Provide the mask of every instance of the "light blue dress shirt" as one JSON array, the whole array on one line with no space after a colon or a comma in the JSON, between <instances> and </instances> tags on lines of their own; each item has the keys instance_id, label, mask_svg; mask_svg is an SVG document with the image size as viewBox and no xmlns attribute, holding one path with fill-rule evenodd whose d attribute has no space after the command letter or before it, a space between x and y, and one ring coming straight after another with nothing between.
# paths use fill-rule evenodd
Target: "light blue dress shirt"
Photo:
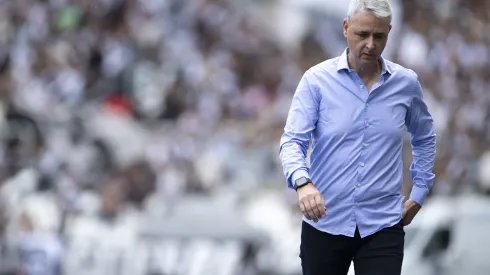
<instances>
[{"instance_id":1,"label":"light blue dress shirt","mask_svg":"<svg viewBox=\"0 0 490 275\"><path fill-rule=\"evenodd\" d=\"M400 221L403 208L402 183L402 151L405 128L410 133L413 156L413 162L410 167L413 186L410 198L421 205L433 184L434 176L432 171L435 158L436 137L432 118L424 101L422 89L415 72L382 58L382 71L378 82L374 84L369 93L356 72L348 68L347 50L339 57L330 59L311 68L304 74L294 94L283 135L280 144L280 156L288 186L292 189L293 182L301 176L310 177L316 187L323 196L326 204L326 216L315 223L304 218L302 219L321 231L336 235L354 236L357 225L361 237L366 237L384 228L392 226ZM310 159L310 167L305 163L310 140L312 144Z\"/></svg>"}]
</instances>

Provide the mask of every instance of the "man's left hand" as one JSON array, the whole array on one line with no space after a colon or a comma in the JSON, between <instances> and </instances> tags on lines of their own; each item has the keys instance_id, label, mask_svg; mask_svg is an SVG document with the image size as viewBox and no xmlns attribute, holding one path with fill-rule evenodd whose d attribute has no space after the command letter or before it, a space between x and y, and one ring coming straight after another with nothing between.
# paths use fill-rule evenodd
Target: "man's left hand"
<instances>
[{"instance_id":1,"label":"man's left hand","mask_svg":"<svg viewBox=\"0 0 490 275\"><path fill-rule=\"evenodd\" d=\"M414 218L421 208L421 207L419 204L412 200L407 200L404 204L404 210L403 208L402 218L405 226L410 224Z\"/></svg>"}]
</instances>

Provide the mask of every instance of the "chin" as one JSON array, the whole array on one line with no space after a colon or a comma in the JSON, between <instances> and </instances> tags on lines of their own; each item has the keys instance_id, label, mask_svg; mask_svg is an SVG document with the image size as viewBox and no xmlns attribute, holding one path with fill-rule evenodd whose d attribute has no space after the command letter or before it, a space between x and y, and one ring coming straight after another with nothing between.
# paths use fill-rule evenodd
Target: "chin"
<instances>
[{"instance_id":1,"label":"chin","mask_svg":"<svg viewBox=\"0 0 490 275\"><path fill-rule=\"evenodd\" d=\"M374 58L374 57L372 58L362 58L360 59L360 63L364 65L376 65L378 61L378 58Z\"/></svg>"}]
</instances>

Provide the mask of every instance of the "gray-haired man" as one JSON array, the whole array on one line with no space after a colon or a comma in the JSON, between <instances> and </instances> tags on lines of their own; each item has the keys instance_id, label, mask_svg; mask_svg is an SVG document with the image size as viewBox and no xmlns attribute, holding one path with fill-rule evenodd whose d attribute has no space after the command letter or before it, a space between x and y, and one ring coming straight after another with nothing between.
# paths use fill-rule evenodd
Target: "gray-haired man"
<instances>
[{"instance_id":1,"label":"gray-haired man","mask_svg":"<svg viewBox=\"0 0 490 275\"><path fill-rule=\"evenodd\" d=\"M344 20L343 29L349 48L339 57L330 59L309 69L303 76L294 95L281 143L280 155L289 187L297 191L300 209L304 215L301 240L301 254L303 273L307 275L346 275L352 260L357 275L400 275L402 266L404 245L404 226L410 223L419 210L434 181L433 166L435 155L435 135L432 118L423 99L422 89L416 74L412 71L381 57L391 29L391 8L386 0L353 0L350 5L348 17ZM403 205L402 186L402 148L405 128L410 133L414 159L411 168L413 188L409 199ZM306 167L305 158L310 139L312 139L311 168Z\"/></svg>"}]
</instances>

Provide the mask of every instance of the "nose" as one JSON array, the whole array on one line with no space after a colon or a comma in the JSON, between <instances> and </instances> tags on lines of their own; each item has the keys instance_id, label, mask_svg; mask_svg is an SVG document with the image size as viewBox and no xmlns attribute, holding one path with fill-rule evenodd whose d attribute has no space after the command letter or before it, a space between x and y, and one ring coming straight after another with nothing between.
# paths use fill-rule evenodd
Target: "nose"
<instances>
[{"instance_id":1,"label":"nose","mask_svg":"<svg viewBox=\"0 0 490 275\"><path fill-rule=\"evenodd\" d=\"M368 39L366 46L367 49L369 50L373 50L375 46L374 41L373 35L372 37L371 35Z\"/></svg>"}]
</instances>

